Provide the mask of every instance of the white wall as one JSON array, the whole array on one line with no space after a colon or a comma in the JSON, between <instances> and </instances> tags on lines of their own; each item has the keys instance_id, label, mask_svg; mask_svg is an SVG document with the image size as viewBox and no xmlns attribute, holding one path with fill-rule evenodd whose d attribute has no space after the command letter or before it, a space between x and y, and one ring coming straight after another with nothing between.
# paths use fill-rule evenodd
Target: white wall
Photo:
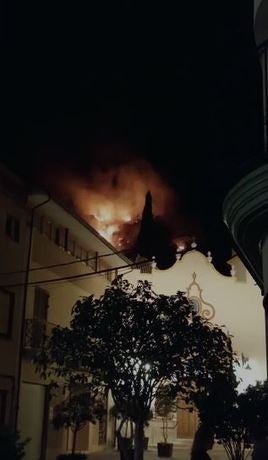
<instances>
[{"instance_id":1,"label":"white wall","mask_svg":"<svg viewBox=\"0 0 268 460\"><path fill-rule=\"evenodd\" d=\"M20 395L20 408L18 426L22 440L30 438L30 442L26 446L26 451L25 460L39 460L41 451L43 428L45 394L45 387L41 385L25 383L23 382L21 386Z\"/></svg>"},{"instance_id":2,"label":"white wall","mask_svg":"<svg viewBox=\"0 0 268 460\"><path fill-rule=\"evenodd\" d=\"M49 297L49 307L47 313L48 328L52 327L52 325L59 325L63 327L69 326L71 317L72 307L79 298L93 294L100 296L109 283L103 274L82 279L43 284L42 281L56 278L84 273L88 273L91 269L80 262L69 266L58 267L54 269L44 269L31 272L30 277L30 282L34 282L48 293ZM33 259L31 264L31 268L41 268L47 265L63 263L73 261L74 258L62 250L52 241L44 235L42 235L35 230L34 232L33 251ZM47 460L54 460L59 453L64 453L67 449L71 447L71 434L65 430L55 431L50 421L48 426L47 449ZM77 449L84 451L95 451L103 449L103 445L98 445L98 424L95 425L89 424L78 434ZM28 382L35 383L40 383L42 382L38 374L36 374L34 368L29 359L23 359L23 379ZM33 317L35 290L35 284L28 287L26 318L31 320ZM25 403L20 410L25 418Z\"/></svg>"},{"instance_id":3,"label":"white wall","mask_svg":"<svg viewBox=\"0 0 268 460\"><path fill-rule=\"evenodd\" d=\"M266 375L264 315L261 293L251 277L237 257L232 260L239 277L227 277L222 275L209 263L204 255L197 251L189 251L181 260L176 262L170 269L164 271L154 270L152 274L141 274L139 270L134 270L127 275L128 280L135 283L139 279L146 279L152 282L156 292L166 294L174 294L177 290L186 291L193 280L193 273L196 272L196 281L202 290L202 296L204 300L215 308L215 315L212 320L213 323L226 326L226 330L233 336L233 347L240 357L242 352L249 360L250 370L238 368L237 373L243 380L241 387L245 387L250 383L254 384L258 380L264 380ZM194 296L199 289L194 289ZM203 308L211 308L204 304Z\"/></svg>"}]
</instances>

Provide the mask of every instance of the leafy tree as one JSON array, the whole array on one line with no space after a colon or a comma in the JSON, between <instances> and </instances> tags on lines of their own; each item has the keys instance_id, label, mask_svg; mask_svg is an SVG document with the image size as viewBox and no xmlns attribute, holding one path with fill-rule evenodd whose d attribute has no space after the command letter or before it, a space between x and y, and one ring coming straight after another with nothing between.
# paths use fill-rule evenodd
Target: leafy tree
<instances>
[{"instance_id":1,"label":"leafy tree","mask_svg":"<svg viewBox=\"0 0 268 460\"><path fill-rule=\"evenodd\" d=\"M88 297L78 300L73 308L70 328L57 331L59 347L51 348L43 361L41 356L41 369L46 372L52 366L58 375L63 375L71 368L73 380L84 378L91 373L96 386L102 384L111 391L115 403L119 411L135 423L135 460L143 460L144 424L148 419L152 403L160 387L164 385L171 397L175 398L178 393L185 396L190 392L194 393L200 388L206 388L218 374L223 375L232 367L233 356L230 338L218 327L212 325L195 313L184 294L180 292L172 296L159 295L154 292L150 283L146 281L139 281L136 286L119 277L105 292L100 298Z\"/></svg>"},{"instance_id":2,"label":"leafy tree","mask_svg":"<svg viewBox=\"0 0 268 460\"><path fill-rule=\"evenodd\" d=\"M57 326L52 329L50 336L44 337L43 346L37 352L34 358L36 369L49 385L51 398L57 394L57 389L61 386L65 386L67 393L67 397L54 407L54 411L53 424L55 429L69 428L73 431L72 450L74 456L76 447L77 433L84 427L87 422L94 424L104 416L106 412L104 401L106 400L106 395L104 386L100 385L98 381L90 376L87 367L83 366L81 353L76 349L76 342L75 331Z\"/></svg>"},{"instance_id":3,"label":"leafy tree","mask_svg":"<svg viewBox=\"0 0 268 460\"><path fill-rule=\"evenodd\" d=\"M176 399L171 398L165 391L165 387L161 388L160 388L156 395L155 406L155 410L156 414L162 418L162 430L164 443L168 443L168 430L173 427L169 426L170 417L172 413L176 413L177 409L177 406Z\"/></svg>"},{"instance_id":4,"label":"leafy tree","mask_svg":"<svg viewBox=\"0 0 268 460\"><path fill-rule=\"evenodd\" d=\"M77 433L89 422L94 424L104 416L105 412L105 408L102 399L98 397L92 389L90 389L88 384L86 389L71 391L65 400L60 403L54 408L55 414L52 421L55 429L70 428L73 433L72 448L72 455L75 454L76 447Z\"/></svg>"},{"instance_id":5,"label":"leafy tree","mask_svg":"<svg viewBox=\"0 0 268 460\"><path fill-rule=\"evenodd\" d=\"M237 387L238 383L234 375L230 374L229 379L224 378L218 379L214 382L207 394L201 393L195 395L195 403L199 411L200 418L202 422L207 424L213 428L219 441L223 446L230 460L244 460L247 456L247 450L251 445L251 436L254 431L260 429L268 429L268 382L258 383L254 386L249 386L245 392L239 394Z\"/></svg>"},{"instance_id":6,"label":"leafy tree","mask_svg":"<svg viewBox=\"0 0 268 460\"><path fill-rule=\"evenodd\" d=\"M231 396L230 400L228 401L225 395L223 396L224 402L224 410L220 420L219 419L215 427L216 436L220 444L222 444L230 460L244 460L247 455L247 449L250 448L250 442L248 420L248 406L242 394L238 394L236 390ZM216 412L219 412L219 406Z\"/></svg>"},{"instance_id":7,"label":"leafy tree","mask_svg":"<svg viewBox=\"0 0 268 460\"><path fill-rule=\"evenodd\" d=\"M257 382L256 385L251 385L246 389L244 397L246 401L249 408L248 414L249 428L250 434L260 430L268 435L268 382L267 380L263 382Z\"/></svg>"}]
</instances>

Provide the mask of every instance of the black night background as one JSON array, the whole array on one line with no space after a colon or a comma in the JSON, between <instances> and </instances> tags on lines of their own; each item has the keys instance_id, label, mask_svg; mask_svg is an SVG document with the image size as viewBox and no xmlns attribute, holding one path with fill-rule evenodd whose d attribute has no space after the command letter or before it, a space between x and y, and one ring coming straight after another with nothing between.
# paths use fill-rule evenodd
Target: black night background
<instances>
[{"instance_id":1,"label":"black night background","mask_svg":"<svg viewBox=\"0 0 268 460\"><path fill-rule=\"evenodd\" d=\"M3 161L26 178L29 184L38 181L51 188L50 174L60 177L63 171L85 181L97 169L104 172L114 168L146 160L178 197L175 206L177 236L195 235L203 251L211 250L216 264L225 272L226 268L223 263L230 254L230 241L221 219L221 205L226 192L248 169L262 161L261 76L254 39L252 17L252 1L245 0L169 2L120 0L92 2L82 5L76 4L19 3L14 9L7 5L5 21L2 96L3 127L1 156ZM112 180L116 187L116 172Z\"/></svg>"}]
</instances>

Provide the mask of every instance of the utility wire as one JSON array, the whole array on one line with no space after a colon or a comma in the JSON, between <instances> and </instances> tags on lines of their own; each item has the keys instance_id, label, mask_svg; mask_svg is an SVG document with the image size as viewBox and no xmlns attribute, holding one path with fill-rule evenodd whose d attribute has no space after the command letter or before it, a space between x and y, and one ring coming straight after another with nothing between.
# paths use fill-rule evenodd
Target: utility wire
<instances>
[{"instance_id":1,"label":"utility wire","mask_svg":"<svg viewBox=\"0 0 268 460\"><path fill-rule=\"evenodd\" d=\"M69 282L67 279L67 281L63 280L64 281L54 281L54 282L50 284L50 289L52 289L60 286L61 284ZM135 267L133 268L131 268L125 271L123 271L117 274L117 276L124 276L129 273L133 272L133 269L137 268ZM92 272L91 274L90 272L90 278L98 277L103 275L99 275L98 272ZM46 286L47 283L43 283L42 286ZM87 279L89 276L88 274L84 279ZM107 281L111 283L112 282L107 279ZM38 285L39 287L40 283L38 283Z\"/></svg>"},{"instance_id":2,"label":"utility wire","mask_svg":"<svg viewBox=\"0 0 268 460\"><path fill-rule=\"evenodd\" d=\"M107 273L112 271L125 269L126 268L135 267L146 264L146 261L141 261L139 262L134 262L130 264L126 264L118 267L113 267L86 273L56 278L52 278L44 280L32 281L27 283L27 286L32 286L44 284L48 284L61 281L67 281L76 279L85 278ZM17 284L13 284L1 285L0 288L4 289L25 286L25 283L15 283Z\"/></svg>"},{"instance_id":3,"label":"utility wire","mask_svg":"<svg viewBox=\"0 0 268 460\"><path fill-rule=\"evenodd\" d=\"M78 259L73 261L62 263L48 265L40 267L37 267L29 269L29 272L33 272L38 271L54 268L76 264L78 263L92 261L97 259L98 260L105 257L109 257L114 255L125 254L121 251L115 251L107 254L99 255L100 254L91 257L82 259ZM0 276L13 275L17 274L26 273L26 270L16 270L18 271L0 272Z\"/></svg>"}]
</instances>

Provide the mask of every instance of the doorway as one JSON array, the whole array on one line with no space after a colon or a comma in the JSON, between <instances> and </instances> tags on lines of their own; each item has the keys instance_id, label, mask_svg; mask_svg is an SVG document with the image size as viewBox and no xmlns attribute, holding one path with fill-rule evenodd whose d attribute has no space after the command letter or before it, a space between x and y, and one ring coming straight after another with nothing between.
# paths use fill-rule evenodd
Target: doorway
<instances>
[{"instance_id":1,"label":"doorway","mask_svg":"<svg viewBox=\"0 0 268 460\"><path fill-rule=\"evenodd\" d=\"M45 434L47 414L47 393L45 385L34 384L22 382L21 386L18 423L18 429L22 439L30 438L30 440L25 449L26 451L25 460L43 460L45 457Z\"/></svg>"},{"instance_id":2,"label":"doorway","mask_svg":"<svg viewBox=\"0 0 268 460\"><path fill-rule=\"evenodd\" d=\"M177 437L181 439L191 439L193 438L198 426L198 415L197 411L192 408L192 412L186 409L190 407L190 406L184 402L185 401L180 400L178 405L177 418Z\"/></svg>"}]
</instances>

